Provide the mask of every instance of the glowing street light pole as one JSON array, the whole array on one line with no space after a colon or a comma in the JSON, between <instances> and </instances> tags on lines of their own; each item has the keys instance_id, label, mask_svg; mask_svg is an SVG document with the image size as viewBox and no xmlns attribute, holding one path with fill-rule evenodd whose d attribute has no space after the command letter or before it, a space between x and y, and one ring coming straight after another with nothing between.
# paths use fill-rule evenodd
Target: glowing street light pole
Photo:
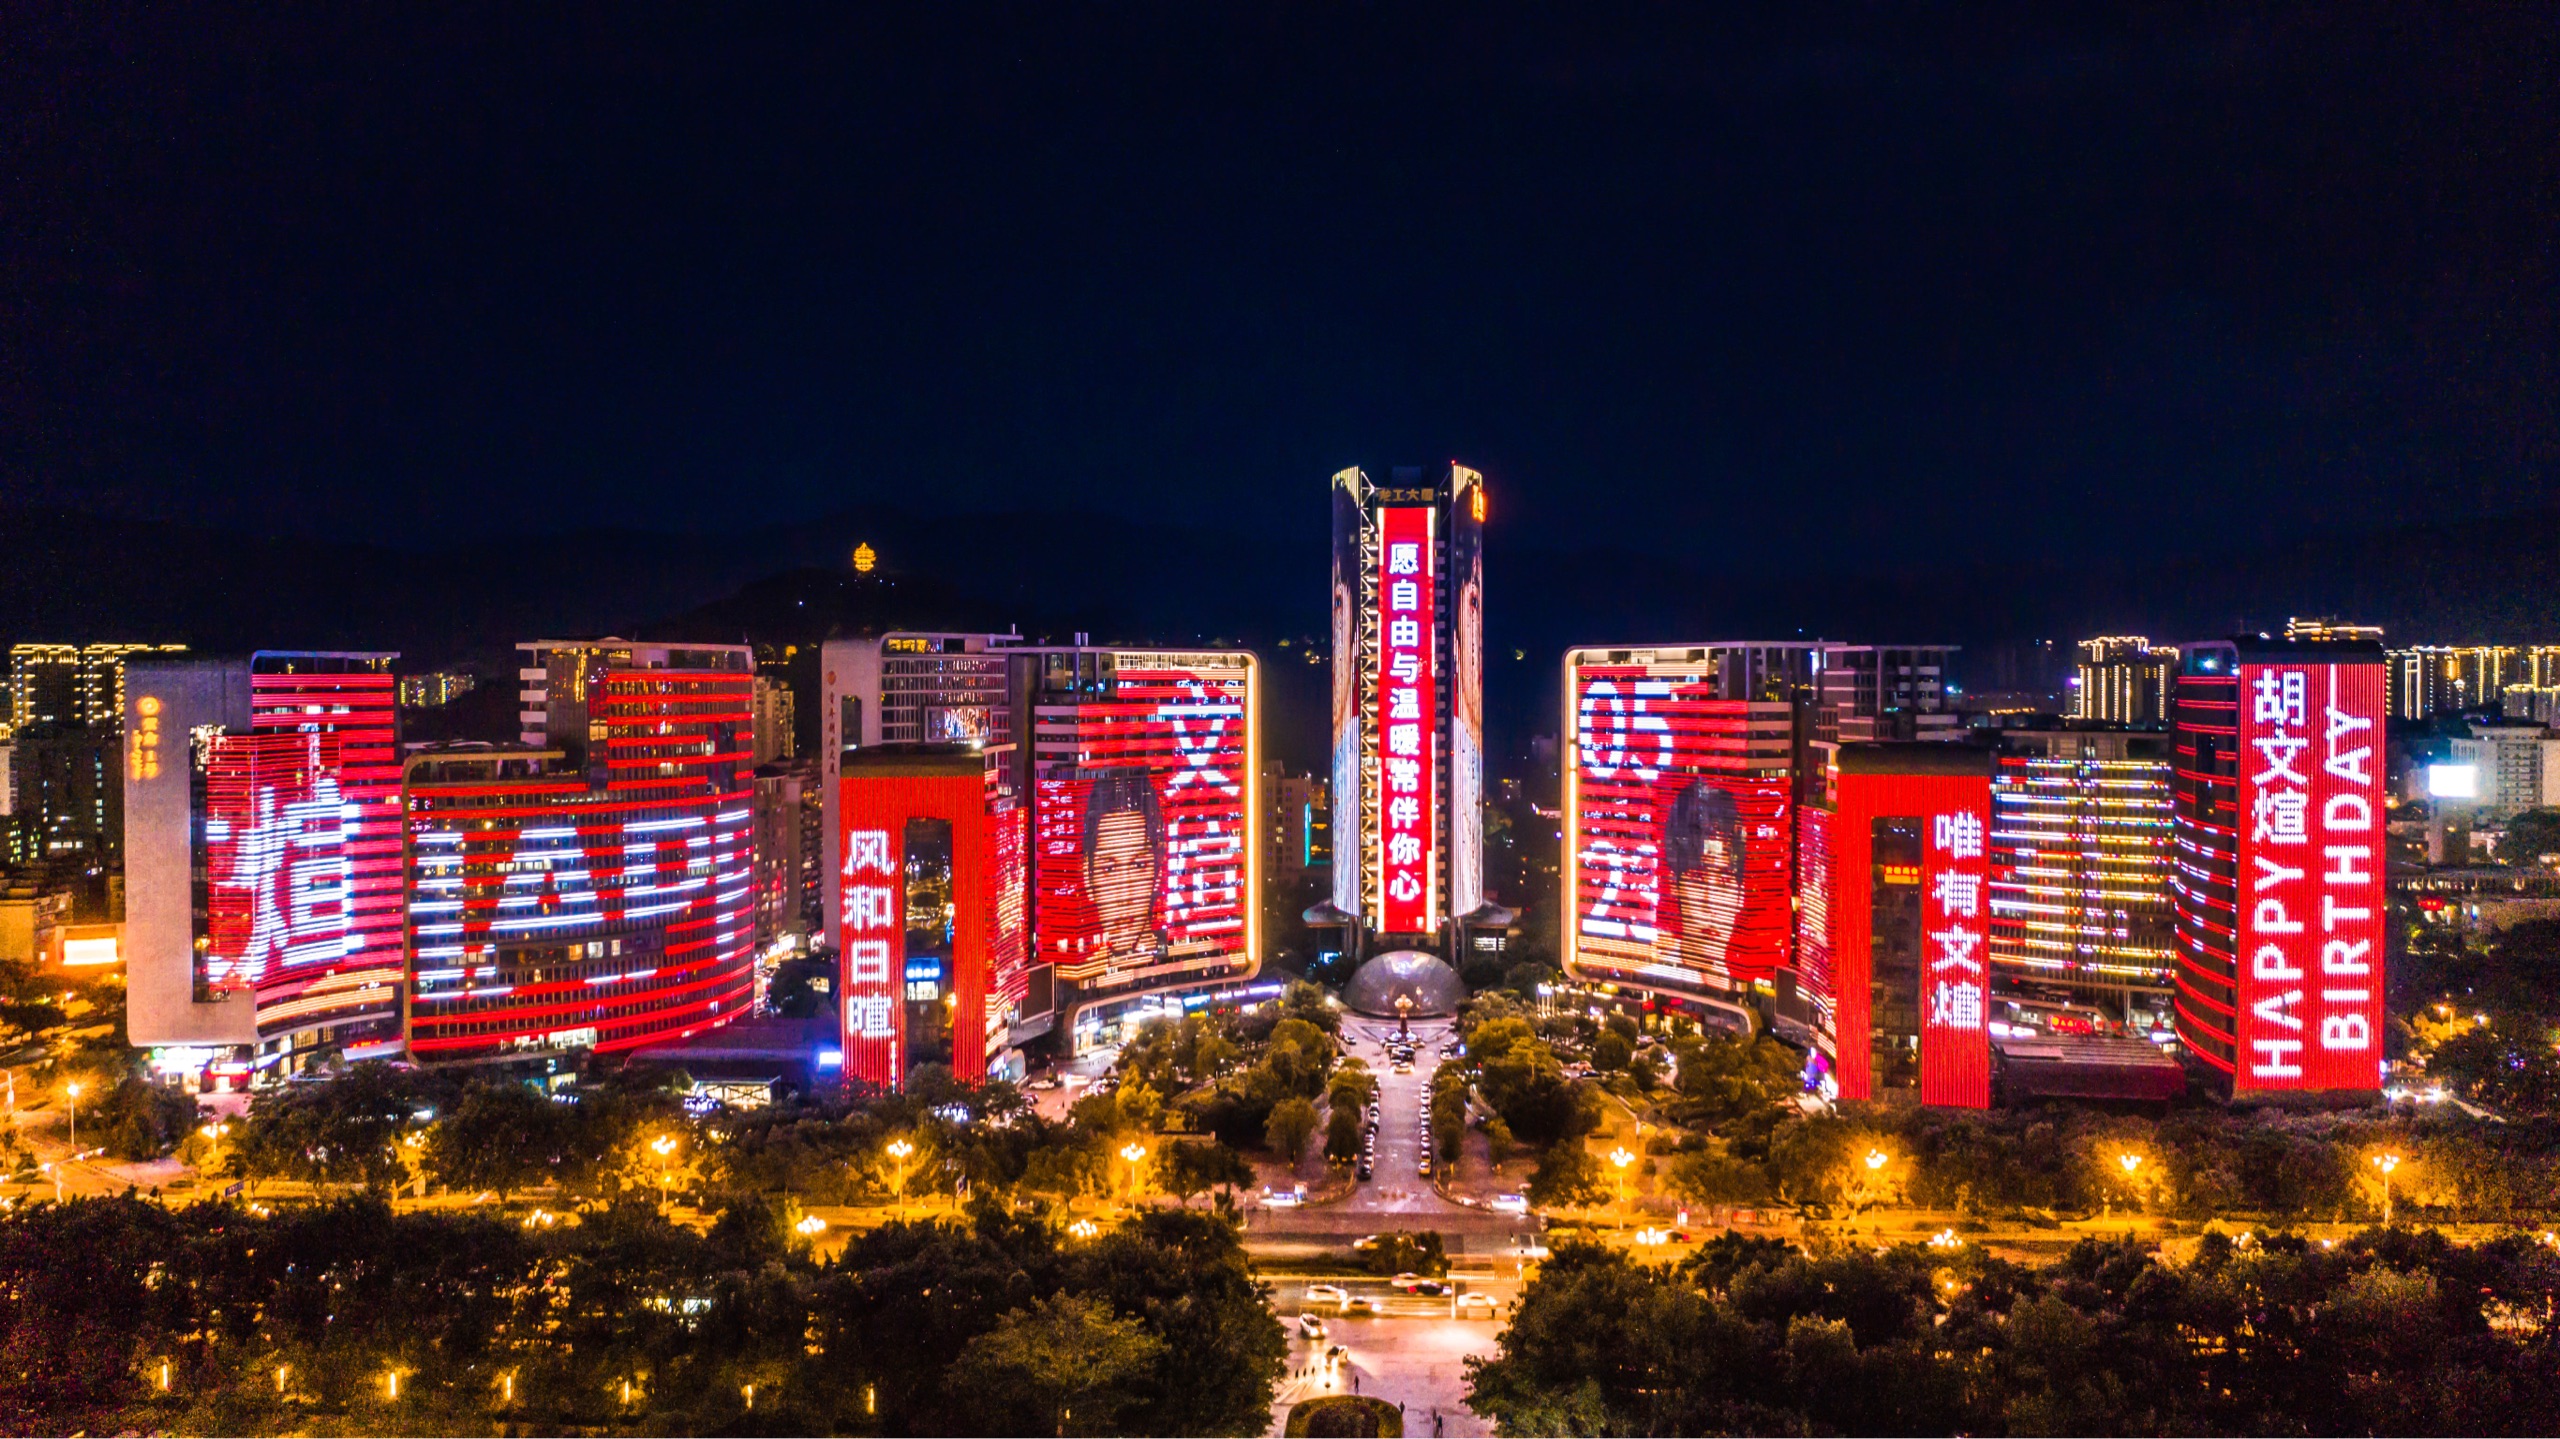
<instances>
[{"instance_id":1,"label":"glowing street light pole","mask_svg":"<svg viewBox=\"0 0 2560 1439\"><path fill-rule=\"evenodd\" d=\"M1637 1157L1622 1146L1613 1150L1608 1159L1617 1170L1618 1204L1619 1212L1618 1227L1623 1229L1627 1204L1626 1179L1628 1169Z\"/></svg>"},{"instance_id":2,"label":"glowing street light pole","mask_svg":"<svg viewBox=\"0 0 2560 1439\"><path fill-rule=\"evenodd\" d=\"M81 1091L81 1085L75 1081L66 1086L68 1096L69 1136L70 1146L75 1156L78 1150L76 1132L77 1111L76 1104Z\"/></svg>"},{"instance_id":3,"label":"glowing street light pole","mask_svg":"<svg viewBox=\"0 0 2560 1439\"><path fill-rule=\"evenodd\" d=\"M661 1192L660 1203L662 1207L667 1203L671 1182L672 1155L677 1146L677 1141L671 1136L662 1134L651 1141L650 1148L659 1156L661 1163Z\"/></svg>"},{"instance_id":4,"label":"glowing street light pole","mask_svg":"<svg viewBox=\"0 0 2560 1439\"><path fill-rule=\"evenodd\" d=\"M1137 1206L1139 1195L1138 1181L1140 1165L1149 1153L1143 1145L1133 1141L1119 1151L1120 1156L1130 1165L1129 1182L1129 1194L1130 1204L1133 1209Z\"/></svg>"},{"instance_id":5,"label":"glowing street light pole","mask_svg":"<svg viewBox=\"0 0 2560 1439\"><path fill-rule=\"evenodd\" d=\"M903 1204L906 1164L913 1151L913 1146L904 1138L891 1141L884 1149L894 1160L894 1200L898 1217L903 1218Z\"/></svg>"},{"instance_id":6,"label":"glowing street light pole","mask_svg":"<svg viewBox=\"0 0 2560 1439\"><path fill-rule=\"evenodd\" d=\"M2386 1228L2392 1227L2393 1219L2393 1199L2391 1185L2392 1175L2401 1162L2399 1155L2386 1153L2372 1157L2370 1162L2381 1171L2383 1186L2384 1210L2383 1222Z\"/></svg>"},{"instance_id":7,"label":"glowing street light pole","mask_svg":"<svg viewBox=\"0 0 2560 1439\"><path fill-rule=\"evenodd\" d=\"M1863 1158L1863 1163L1870 1178L1862 1182L1861 1191L1863 1202L1858 1207L1862 1209L1872 1209L1876 1196L1876 1187L1874 1178L1889 1161L1889 1156L1879 1149L1871 1148Z\"/></svg>"}]
</instances>

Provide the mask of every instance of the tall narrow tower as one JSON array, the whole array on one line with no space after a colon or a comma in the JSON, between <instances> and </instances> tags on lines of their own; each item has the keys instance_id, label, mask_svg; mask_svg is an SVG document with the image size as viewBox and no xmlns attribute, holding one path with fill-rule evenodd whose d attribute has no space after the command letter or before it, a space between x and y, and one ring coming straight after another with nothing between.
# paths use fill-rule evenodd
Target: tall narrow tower
<instances>
[{"instance_id":1,"label":"tall narrow tower","mask_svg":"<svg viewBox=\"0 0 2560 1439\"><path fill-rule=\"evenodd\" d=\"M1395 469L1389 484L1377 485L1358 467L1345 469L1332 478L1333 550L1332 577L1334 892L1308 914L1309 922L1342 926L1349 955L1417 950L1453 959L1467 927L1507 925L1512 915L1488 901L1483 884L1483 527L1487 503L1481 474L1452 463L1441 470Z\"/></svg>"}]
</instances>

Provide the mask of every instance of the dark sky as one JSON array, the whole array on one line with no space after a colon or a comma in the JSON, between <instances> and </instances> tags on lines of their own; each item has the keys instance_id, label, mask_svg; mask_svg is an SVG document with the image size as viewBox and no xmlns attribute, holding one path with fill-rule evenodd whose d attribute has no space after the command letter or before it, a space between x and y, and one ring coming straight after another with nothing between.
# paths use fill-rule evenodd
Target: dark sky
<instances>
[{"instance_id":1,"label":"dark sky","mask_svg":"<svg viewBox=\"0 0 2560 1439\"><path fill-rule=\"evenodd\" d=\"M2250 8L1870 7L1739 21L1711 6L1569 7L1520 23L1408 6L697 6L211 6L137 13L84 4L0 21L0 484L12 497L409 543L468 539L501 524L725 530L871 501L954 508L1086 506L1244 526L1322 527L1322 479L1338 465L1465 457L1491 475L1497 518L1572 543L1664 545L1768 560L1812 539L1838 559L1923 561L1937 545L2090 549L2209 524L2250 542L2306 518L2349 526L2540 504L2560 457L2560 24L2547 6Z\"/></svg>"}]
</instances>

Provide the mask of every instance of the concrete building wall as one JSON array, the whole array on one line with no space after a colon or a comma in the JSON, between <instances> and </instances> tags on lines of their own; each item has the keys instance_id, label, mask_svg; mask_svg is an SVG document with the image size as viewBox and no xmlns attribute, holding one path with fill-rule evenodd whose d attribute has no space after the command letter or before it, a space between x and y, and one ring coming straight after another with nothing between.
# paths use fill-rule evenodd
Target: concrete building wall
<instances>
[{"instance_id":1,"label":"concrete building wall","mask_svg":"<svg viewBox=\"0 0 2560 1439\"><path fill-rule=\"evenodd\" d=\"M192 778L195 770L193 732L201 726L246 730L251 722L249 665L239 660L153 660L134 660L127 668L124 775L128 1032L136 1047L254 1045L258 1039L253 996L243 991L210 1003L196 1002L192 869L193 851Z\"/></svg>"}]
</instances>

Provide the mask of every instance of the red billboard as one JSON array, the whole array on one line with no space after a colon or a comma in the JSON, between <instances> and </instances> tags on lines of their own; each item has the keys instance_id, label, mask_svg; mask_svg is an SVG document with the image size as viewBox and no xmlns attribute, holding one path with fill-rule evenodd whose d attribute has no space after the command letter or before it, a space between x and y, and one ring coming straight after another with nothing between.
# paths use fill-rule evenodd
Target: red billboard
<instances>
[{"instance_id":1,"label":"red billboard","mask_svg":"<svg viewBox=\"0 0 2560 1439\"><path fill-rule=\"evenodd\" d=\"M1921 980L1920 1027L1920 1095L1924 1105L1987 1108L1990 1100L1986 918L1988 790L1980 795L1950 795L1933 806L1922 829L1921 930L1925 968Z\"/></svg>"},{"instance_id":2,"label":"red billboard","mask_svg":"<svg viewBox=\"0 0 2560 1439\"><path fill-rule=\"evenodd\" d=\"M2381 749L2385 667L2374 663L2323 663L2306 659L2243 663L2239 673L2237 803L2238 848L2236 1090L2373 1090L2381 1067L2384 832Z\"/></svg>"},{"instance_id":3,"label":"red billboard","mask_svg":"<svg viewBox=\"0 0 2560 1439\"><path fill-rule=\"evenodd\" d=\"M341 787L338 735L318 732L221 735L212 740L206 764L205 844L207 913L202 983L212 993L249 990L295 966L338 962L350 954L351 874L349 806Z\"/></svg>"},{"instance_id":4,"label":"red billboard","mask_svg":"<svg viewBox=\"0 0 2560 1439\"><path fill-rule=\"evenodd\" d=\"M1794 917L1790 879L1791 794L1784 773L1755 773L1750 764L1754 725L1770 707L1712 697L1710 663L1573 665L1573 779L1568 816L1573 921L1570 954L1576 968L1602 976L1729 991L1772 976L1790 963Z\"/></svg>"},{"instance_id":5,"label":"red billboard","mask_svg":"<svg viewBox=\"0 0 2560 1439\"><path fill-rule=\"evenodd\" d=\"M1160 667L1121 660L1113 697L1072 706L1073 759L1034 781L1035 959L1055 965L1058 977L1095 989L1250 963L1253 908L1249 867L1252 699L1250 658L1234 655L1219 666Z\"/></svg>"},{"instance_id":6,"label":"red billboard","mask_svg":"<svg viewBox=\"0 0 2560 1439\"><path fill-rule=\"evenodd\" d=\"M1379 663L1376 719L1378 739L1378 819L1374 858L1380 885L1379 933L1426 933L1437 929L1438 856L1435 817L1438 806L1436 679L1435 510L1427 506L1390 506L1380 509L1377 593Z\"/></svg>"}]
</instances>

